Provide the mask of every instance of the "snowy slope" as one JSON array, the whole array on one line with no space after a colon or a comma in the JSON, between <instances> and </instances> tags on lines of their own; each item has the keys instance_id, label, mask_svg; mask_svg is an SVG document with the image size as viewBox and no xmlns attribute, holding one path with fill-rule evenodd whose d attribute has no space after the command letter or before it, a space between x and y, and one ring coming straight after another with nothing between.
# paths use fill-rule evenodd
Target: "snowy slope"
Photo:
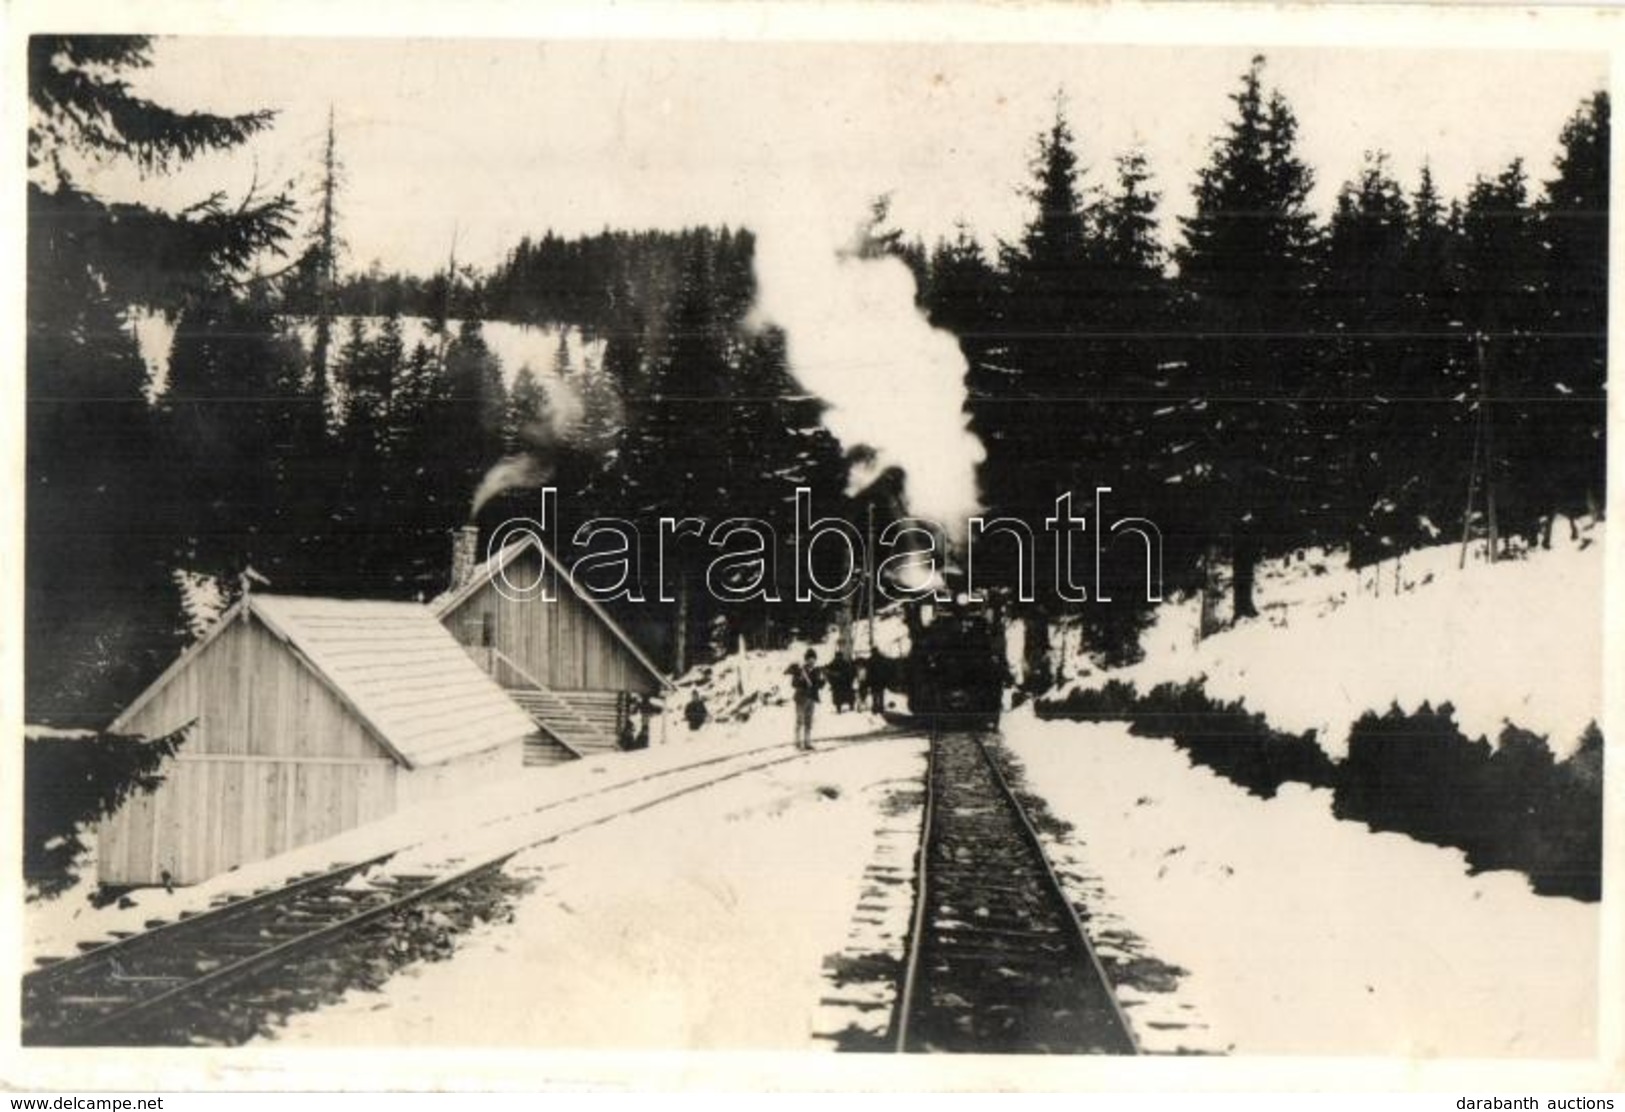
<instances>
[{"instance_id":1,"label":"snowy slope","mask_svg":"<svg viewBox=\"0 0 1625 1112\"><path fill-rule=\"evenodd\" d=\"M717 726L699 732L652 729L653 747L633 753L610 753L562 765L521 769L503 782L462 796L463 806L452 808L437 802L404 809L384 819L170 892L154 888L132 893L128 906L91 907L88 899L94 890L94 846L77 864L81 883L54 898L27 903L23 919L23 960L26 966L37 956L70 954L79 942L103 939L112 931L140 929L145 920L205 909L218 897L245 894L299 875L409 847L422 847L416 853L443 858L474 853L496 841L510 846L536 809L552 805L545 826L566 820L572 811L561 803L581 796L585 800L576 810L630 805L626 802L676 781L674 771L698 765L697 776L707 774L705 762L780 746L787 750L791 741L790 710L786 706L743 729ZM823 715L815 727L814 738L860 733L873 728L865 717Z\"/></svg>"},{"instance_id":2,"label":"snowy slope","mask_svg":"<svg viewBox=\"0 0 1625 1112\"><path fill-rule=\"evenodd\" d=\"M1445 544L1355 571L1342 554L1308 553L1301 559L1271 562L1260 569L1257 598L1261 616L1196 643L1199 607L1194 600L1165 606L1143 642L1147 658L1140 664L1106 673L1091 672L1086 662L1069 660L1072 686L1094 687L1114 678L1132 682L1143 692L1159 683L1205 677L1207 694L1221 700L1243 699L1281 731L1316 730L1322 746L1335 757L1344 754L1350 725L1366 711L1385 712L1394 701L1404 710L1449 701L1464 735L1496 740L1506 721L1545 736L1559 758L1574 750L1587 724L1602 717L1604 527L1586 522L1576 542L1560 522L1551 549L1489 566L1477 549L1464 570L1458 570L1459 547Z\"/></svg>"},{"instance_id":3,"label":"snowy slope","mask_svg":"<svg viewBox=\"0 0 1625 1112\"><path fill-rule=\"evenodd\" d=\"M697 691L706 704L711 721L743 723L765 712L775 720L782 718L787 737L789 729L791 689L787 671L810 647L821 665L827 665L836 655L837 635L833 629L819 642L795 641L781 649L752 649L731 653L716 663L696 666L676 681L677 692L667 699L667 729L671 737L688 732L682 713L692 693ZM895 611L877 616L874 641L882 653L898 659L908 653L908 633L901 614ZM867 623L860 620L853 623L853 652L861 660L870 650ZM827 687L821 697L820 722L833 719L831 703ZM868 715L849 715L845 733L857 728L859 718L877 728L880 721ZM901 695L893 692L889 702L901 706Z\"/></svg>"},{"instance_id":4,"label":"snowy slope","mask_svg":"<svg viewBox=\"0 0 1625 1112\"><path fill-rule=\"evenodd\" d=\"M500 361L505 379L511 384L521 367L527 366L543 380L550 376L557 353L560 331L557 327L538 327L490 320L482 325L484 340ZM167 379L169 354L175 331L174 325L161 314L136 309L128 315L127 324L154 383L160 387ZM569 363L572 370L598 366L603 346L601 341L586 341L577 329L565 329ZM408 352L419 341L428 339L425 320L409 316L402 320L404 341ZM312 325L303 322L294 329L308 349L313 337ZM350 317L339 317L334 332L341 342L348 332ZM374 335L382 318L363 318L368 334ZM451 321L454 334L459 322Z\"/></svg>"},{"instance_id":5,"label":"snowy slope","mask_svg":"<svg viewBox=\"0 0 1625 1112\"><path fill-rule=\"evenodd\" d=\"M887 793L894 782L918 779L923 769L923 740L897 739L838 747L661 805L520 856L507 872L536 881L536 888L519 902L513 922L484 927L463 941L453 961L407 969L377 992L355 992L332 1008L296 1017L273 1041L295 1045L514 1046L601 1049L826 1049L833 1044L817 1037L823 960L842 949Z\"/></svg>"},{"instance_id":6,"label":"snowy slope","mask_svg":"<svg viewBox=\"0 0 1625 1112\"><path fill-rule=\"evenodd\" d=\"M1111 932L1128 932L1154 958L1184 970L1169 994L1128 990L1124 1002L1147 1050L1250 1054L1557 1057L1593 1054L1597 1029L1598 905L1534 895L1521 875L1502 871L1469 876L1461 853L1333 818L1330 792L1289 783L1275 799L1264 800L1190 762L1169 740L1131 736L1123 725L1038 720L1025 708L1006 717L1003 736L1025 768L1028 787L1076 829L1050 851L1059 869L1086 877L1092 933L1105 960L1131 953Z\"/></svg>"}]
</instances>

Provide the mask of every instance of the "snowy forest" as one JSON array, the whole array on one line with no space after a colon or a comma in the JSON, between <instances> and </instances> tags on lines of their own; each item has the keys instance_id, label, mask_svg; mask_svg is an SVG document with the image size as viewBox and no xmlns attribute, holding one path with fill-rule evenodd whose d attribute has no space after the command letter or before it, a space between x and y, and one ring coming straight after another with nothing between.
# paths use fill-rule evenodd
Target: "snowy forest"
<instances>
[{"instance_id":1,"label":"snowy forest","mask_svg":"<svg viewBox=\"0 0 1625 1112\"><path fill-rule=\"evenodd\" d=\"M489 270L456 262L429 276L347 266L342 135L332 130L304 189L202 198L181 212L107 201L82 180L84 160L127 160L156 175L274 127L273 111L224 116L175 110L132 93L127 75L149 63L151 43L138 37L40 38L30 40L27 326L26 712L29 722L99 726L163 667L189 635L182 593L189 577L208 576L230 593L249 565L283 591L388 598L431 597L444 587L451 529L535 512L535 486L551 482L573 516L789 519L795 487L812 487L820 513L887 522L908 512L909 476L894 469L864 484L865 446L840 442L822 423L823 402L795 378L781 331L752 322L754 236L745 226L554 235L543 196L529 237ZM1062 103L1033 140L1024 231L991 245L972 228L930 243L895 225L880 192L849 250L903 259L915 276L919 311L957 338L967 364L967 422L987 451L977 474L985 512L1041 523L1065 490L1086 514L1095 486L1112 487L1112 507L1159 523L1170 590L1203 589L1223 567L1235 620L1253 616L1253 571L1262 560L1313 545L1348 549L1359 564L1469 533L1507 558L1547 543L1562 517L1601 512L1604 501L1609 101L1601 90L1573 108L1555 166L1488 166L1463 197L1443 196L1428 173L1400 182L1380 151L1351 166L1309 166L1299 154L1296 118L1261 57L1235 79L1228 118L1195 182L1161 181L1143 153L1094 150L1088 124ZM682 607L647 604L634 619L672 664L742 635L756 643L828 620L816 606L719 603L696 590ZM1102 661L1134 660L1148 616L1141 551L1107 555L1112 602L1073 606ZM561 339L551 365L503 367L482 330L492 321L555 329ZM160 314L174 327L166 374L155 376L127 324L135 311ZM1161 203L1172 190L1196 193L1171 250L1159 234ZM1326 219L1307 200L1316 174L1348 177ZM476 505L481 479L504 460L523 480ZM682 549L666 576L701 580L713 553ZM1009 577L994 545L980 575Z\"/></svg>"}]
</instances>

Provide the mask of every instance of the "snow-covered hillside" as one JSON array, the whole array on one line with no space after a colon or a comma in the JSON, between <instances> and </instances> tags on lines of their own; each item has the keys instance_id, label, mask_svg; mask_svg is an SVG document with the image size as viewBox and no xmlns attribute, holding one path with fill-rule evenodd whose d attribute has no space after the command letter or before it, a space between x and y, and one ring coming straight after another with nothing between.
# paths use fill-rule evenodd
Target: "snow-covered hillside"
<instances>
[{"instance_id":1,"label":"snow-covered hillside","mask_svg":"<svg viewBox=\"0 0 1625 1112\"><path fill-rule=\"evenodd\" d=\"M561 330L555 327L537 327L498 321L489 321L482 324L482 333L487 344L500 362L505 379L511 384L521 367L528 366L539 378L548 379L555 364ZM159 314L137 310L130 315L128 324L155 385L160 388L167 378L170 347L174 336L174 324ZM588 341L576 329L564 329L568 363L573 371L598 366L602 353L602 341ZM402 320L404 340L408 349L428 337L426 320L408 316ZM307 322L297 326L296 331L308 349L313 336L313 327ZM348 332L350 317L339 317L335 333L342 339ZM382 318L362 318L369 333L375 332ZM452 321L451 326L454 332L460 322Z\"/></svg>"},{"instance_id":2,"label":"snow-covered hillside","mask_svg":"<svg viewBox=\"0 0 1625 1112\"><path fill-rule=\"evenodd\" d=\"M833 627L818 641L793 640L782 648L766 649L742 648L714 662L696 665L675 680L676 692L666 700L667 729L675 735L686 731L685 707L696 692L704 702L712 722L742 724L761 719L764 714L775 722L782 717L785 731L789 731L791 688L788 671L811 648L822 665L827 665L836 655L839 636ZM897 659L908 653L908 632L899 608L893 607L877 616L873 643L884 654ZM852 623L853 655L860 660L871 651L867 622L860 620ZM832 709L827 691L821 699L825 715ZM902 707L902 693L892 693L890 704Z\"/></svg>"},{"instance_id":3,"label":"snow-covered hillside","mask_svg":"<svg viewBox=\"0 0 1625 1112\"><path fill-rule=\"evenodd\" d=\"M1243 700L1278 729L1296 733L1313 729L1330 755L1344 754L1350 725L1365 712L1452 702L1463 734L1496 740L1507 721L1545 737L1558 758L1574 751L1587 724L1602 719L1604 526L1583 520L1576 540L1560 521L1550 550L1532 550L1519 559L1487 564L1476 545L1465 569L1458 569L1459 545L1439 545L1364 569L1350 569L1343 553L1313 552L1260 567L1256 599L1261 616L1197 642L1199 606L1195 600L1165 606L1144 639L1145 659L1137 665L1108 672L1095 671L1081 658L1068 660L1069 688L1092 688L1117 678L1146 691L1157 684L1205 677L1206 692L1216 700Z\"/></svg>"},{"instance_id":4,"label":"snow-covered hillside","mask_svg":"<svg viewBox=\"0 0 1625 1112\"><path fill-rule=\"evenodd\" d=\"M1025 768L1028 788L1074 829L1049 847L1057 868L1076 877L1102 959L1163 970L1151 989L1121 975L1122 997L1146 1049L1159 1052L1374 1055L1410 1057L1564 1057L1590 1054L1597 1033L1598 905L1534 895L1523 877L1511 870L1471 874L1461 852L1334 818L1331 791L1289 783L1276 798L1265 800L1189 761L1172 740L1131 736L1124 724L1038 720L1025 707L1005 719L1003 738Z\"/></svg>"},{"instance_id":5,"label":"snow-covered hillside","mask_svg":"<svg viewBox=\"0 0 1625 1112\"><path fill-rule=\"evenodd\" d=\"M1484 865L1464 850L1349 821L1331 789L1290 782L1268 799L1197 763L1176 739L1131 735L1127 723L1037 719L1025 708L1005 718L1003 737L1025 770L1028 788L1073 829L1053 838L1052 858L1077 884L1103 957L1122 965L1130 1013L1148 1049L1251 1054L1305 1053L1553 1057L1588 1053L1597 1032L1598 904L1541 894L1515 867ZM1356 571L1341 553L1310 552L1260 567L1256 598L1261 615L1199 641L1197 599L1165 605L1144 640L1145 660L1131 667L1100 672L1064 634L1066 682L1053 704L1117 679L1144 693L1159 684L1200 680L1213 702L1243 701L1279 732L1312 731L1333 758L1347 755L1350 728L1364 713L1452 703L1462 733L1496 742L1507 722L1546 736L1559 759L1574 751L1587 725L1603 718L1604 527L1588 520L1573 537L1560 522L1551 548L1488 565L1478 545L1463 569L1457 545L1441 545Z\"/></svg>"}]
</instances>

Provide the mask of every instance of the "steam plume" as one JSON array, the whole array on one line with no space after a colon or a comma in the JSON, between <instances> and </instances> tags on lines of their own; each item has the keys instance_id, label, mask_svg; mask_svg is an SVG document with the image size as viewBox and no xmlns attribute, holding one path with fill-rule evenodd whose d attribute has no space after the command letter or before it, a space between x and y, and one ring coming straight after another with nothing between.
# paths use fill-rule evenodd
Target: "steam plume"
<instances>
[{"instance_id":1,"label":"steam plume","mask_svg":"<svg viewBox=\"0 0 1625 1112\"><path fill-rule=\"evenodd\" d=\"M954 335L931 326L915 306L915 282L909 268L896 257L863 258L841 245L851 242L850 228L806 218L808 206L784 206L799 218L792 224L782 218L760 225L754 254L758 290L754 321L777 324L785 331L792 372L801 384L830 404L825 423L849 450L863 444L875 450L870 464L852 470L854 487L860 487L889 465L905 470L909 507L915 515L938 521L958 540L978 505L975 468L985 455L980 441L967 429L964 412L966 364Z\"/></svg>"},{"instance_id":2,"label":"steam plume","mask_svg":"<svg viewBox=\"0 0 1625 1112\"><path fill-rule=\"evenodd\" d=\"M519 454L504 458L489 469L476 489L472 500L469 518L474 521L479 512L490 499L508 490L536 488L544 485L551 476L552 468L544 465L531 454Z\"/></svg>"}]
</instances>

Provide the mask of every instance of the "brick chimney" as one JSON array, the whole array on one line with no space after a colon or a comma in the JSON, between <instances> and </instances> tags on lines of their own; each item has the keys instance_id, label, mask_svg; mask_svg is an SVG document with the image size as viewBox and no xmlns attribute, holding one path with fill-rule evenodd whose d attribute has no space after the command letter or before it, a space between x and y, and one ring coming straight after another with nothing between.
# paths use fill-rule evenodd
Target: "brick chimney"
<instances>
[{"instance_id":1,"label":"brick chimney","mask_svg":"<svg viewBox=\"0 0 1625 1112\"><path fill-rule=\"evenodd\" d=\"M478 562L479 528L474 524L467 524L454 531L449 589L455 590L461 587L471 579Z\"/></svg>"}]
</instances>

